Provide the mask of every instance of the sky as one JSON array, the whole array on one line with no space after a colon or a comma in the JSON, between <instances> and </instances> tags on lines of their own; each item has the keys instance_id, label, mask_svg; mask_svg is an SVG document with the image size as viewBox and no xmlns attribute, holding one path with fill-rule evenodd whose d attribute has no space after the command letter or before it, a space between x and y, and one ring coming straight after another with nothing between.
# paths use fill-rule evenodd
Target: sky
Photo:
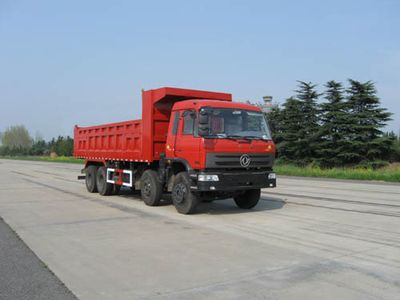
<instances>
[{"instance_id":1,"label":"sky","mask_svg":"<svg viewBox=\"0 0 400 300\"><path fill-rule=\"evenodd\" d=\"M49 1L24 1L0 0L0 132L12 125L25 125L33 137L41 136L47 139L60 135L72 135L75 123L83 126L141 118L141 89L151 89L166 86L200 89L233 93L234 100L259 102L266 95L272 95L275 103L280 103L293 94L298 80L315 82L321 92L325 82L332 79L344 82L349 78L364 81L371 80L375 82L382 105L394 114L386 129L399 133L400 127L400 1L370 0L358 1L250 1L203 0L199 1Z\"/></svg>"}]
</instances>

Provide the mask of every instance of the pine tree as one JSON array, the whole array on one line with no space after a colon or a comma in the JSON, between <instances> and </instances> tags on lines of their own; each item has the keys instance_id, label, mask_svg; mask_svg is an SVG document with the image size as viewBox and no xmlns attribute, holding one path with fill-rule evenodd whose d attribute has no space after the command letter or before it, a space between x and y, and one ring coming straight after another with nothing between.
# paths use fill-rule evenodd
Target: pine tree
<instances>
[{"instance_id":1,"label":"pine tree","mask_svg":"<svg viewBox=\"0 0 400 300\"><path fill-rule=\"evenodd\" d=\"M300 100L299 100L292 97L287 99L283 105L280 118L282 131L279 137L280 141L277 145L277 149L279 154L279 158L286 162L299 163L299 161L303 159L302 154L302 144L298 141L300 140L299 133L299 129L302 125L302 119L303 115L302 110L302 104Z\"/></svg>"},{"instance_id":2,"label":"pine tree","mask_svg":"<svg viewBox=\"0 0 400 300\"><path fill-rule=\"evenodd\" d=\"M266 117L271 131L273 140L277 144L281 142L282 140L282 132L286 129L282 126L282 122L283 114L282 110L278 104L276 104L271 107L270 111L266 113Z\"/></svg>"},{"instance_id":3,"label":"pine tree","mask_svg":"<svg viewBox=\"0 0 400 300\"><path fill-rule=\"evenodd\" d=\"M391 132L384 135L385 136L389 137L392 141L393 139L393 143L388 156L389 156L389 161L392 162L400 162L400 136L397 135L393 132Z\"/></svg>"},{"instance_id":4,"label":"pine tree","mask_svg":"<svg viewBox=\"0 0 400 300\"><path fill-rule=\"evenodd\" d=\"M364 83L350 79L350 86L347 90L348 95L347 98L350 112L352 116L351 121L351 130L349 152L353 157L353 164L361 163L375 166L374 162L387 159L385 155L392 146L394 140L383 136L382 129L390 119L391 114L384 108L380 108L380 101L376 94L374 82L368 81Z\"/></svg>"},{"instance_id":5,"label":"pine tree","mask_svg":"<svg viewBox=\"0 0 400 300\"><path fill-rule=\"evenodd\" d=\"M320 95L316 90L316 85L309 82L298 81L299 84L296 97L300 102L301 112L302 114L300 118L301 123L297 130L298 141L297 142L298 146L299 162L303 164L309 163L317 159L317 150L320 144L319 131L319 114L317 102L318 98Z\"/></svg>"},{"instance_id":6,"label":"pine tree","mask_svg":"<svg viewBox=\"0 0 400 300\"><path fill-rule=\"evenodd\" d=\"M320 105L320 122L321 120L320 136L321 140L319 148L317 151L321 166L325 167L342 166L347 162L348 158L347 154L348 148L348 144L350 116L347 108L347 104L344 100L344 89L341 83L332 80L325 84L326 89L325 94L326 102Z\"/></svg>"}]
</instances>

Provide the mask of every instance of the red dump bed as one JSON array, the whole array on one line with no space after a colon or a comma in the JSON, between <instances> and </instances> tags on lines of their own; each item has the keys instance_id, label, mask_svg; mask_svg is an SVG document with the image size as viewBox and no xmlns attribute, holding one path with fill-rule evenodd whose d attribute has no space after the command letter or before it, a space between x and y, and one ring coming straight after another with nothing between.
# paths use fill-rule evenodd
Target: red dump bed
<instances>
[{"instance_id":1,"label":"red dump bed","mask_svg":"<svg viewBox=\"0 0 400 300\"><path fill-rule=\"evenodd\" d=\"M141 153L142 144L141 135L141 120L132 120L123 122L87 127L80 127L76 126L74 132L74 157L83 158L90 160L130 160L135 161L142 160Z\"/></svg>"},{"instance_id":2,"label":"red dump bed","mask_svg":"<svg viewBox=\"0 0 400 300\"><path fill-rule=\"evenodd\" d=\"M97 161L112 160L139 161L151 162L159 159L160 153L165 152L165 145L172 106L176 102L191 99L206 99L226 101L232 101L232 94L193 90L166 87L142 92L142 120L136 120L86 127L75 126L74 133L74 157Z\"/></svg>"}]
</instances>

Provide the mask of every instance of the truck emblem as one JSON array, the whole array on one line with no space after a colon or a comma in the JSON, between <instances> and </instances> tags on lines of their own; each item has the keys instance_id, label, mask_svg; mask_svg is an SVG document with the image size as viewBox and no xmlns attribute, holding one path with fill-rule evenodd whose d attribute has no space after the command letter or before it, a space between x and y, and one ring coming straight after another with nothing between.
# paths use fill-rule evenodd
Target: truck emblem
<instances>
[{"instance_id":1,"label":"truck emblem","mask_svg":"<svg viewBox=\"0 0 400 300\"><path fill-rule=\"evenodd\" d=\"M251 159L249 156L250 155L244 154L240 157L240 165L243 167L248 167L250 165Z\"/></svg>"}]
</instances>

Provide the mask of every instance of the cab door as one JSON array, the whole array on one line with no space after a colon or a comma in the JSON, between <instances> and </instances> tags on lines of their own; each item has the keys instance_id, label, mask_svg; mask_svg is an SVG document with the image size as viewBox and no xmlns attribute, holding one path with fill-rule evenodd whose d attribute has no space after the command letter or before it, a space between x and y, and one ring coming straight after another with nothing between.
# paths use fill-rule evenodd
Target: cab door
<instances>
[{"instance_id":1,"label":"cab door","mask_svg":"<svg viewBox=\"0 0 400 300\"><path fill-rule=\"evenodd\" d=\"M175 150L176 142L178 131L181 112L179 111L173 111L171 117L171 123L170 121L168 132L166 144L166 157L169 158L174 158L175 156Z\"/></svg>"},{"instance_id":2,"label":"cab door","mask_svg":"<svg viewBox=\"0 0 400 300\"><path fill-rule=\"evenodd\" d=\"M194 110L186 110L181 113L179 120L179 124L175 140L175 150L174 154L175 157L183 159L188 162L193 169L199 168L200 164L200 155L199 150L200 142L200 138L197 134L196 125L196 114Z\"/></svg>"}]
</instances>

